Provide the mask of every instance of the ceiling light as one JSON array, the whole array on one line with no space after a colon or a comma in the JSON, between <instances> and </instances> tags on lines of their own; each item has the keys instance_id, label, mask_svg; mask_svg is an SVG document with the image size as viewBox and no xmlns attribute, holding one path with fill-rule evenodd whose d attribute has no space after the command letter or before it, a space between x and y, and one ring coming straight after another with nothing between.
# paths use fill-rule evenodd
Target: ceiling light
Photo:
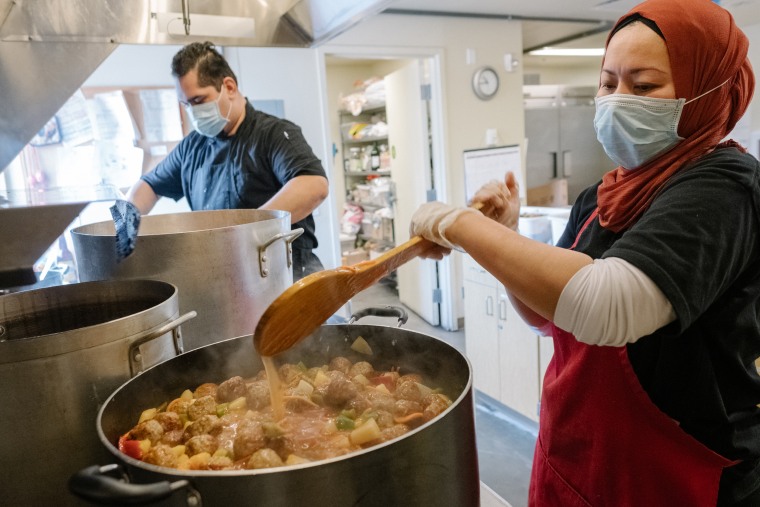
<instances>
[{"instance_id":1,"label":"ceiling light","mask_svg":"<svg viewBox=\"0 0 760 507\"><path fill-rule=\"evenodd\" d=\"M604 48L559 48L545 47L541 49L529 51L528 54L536 56L592 56L596 57L604 55Z\"/></svg>"}]
</instances>

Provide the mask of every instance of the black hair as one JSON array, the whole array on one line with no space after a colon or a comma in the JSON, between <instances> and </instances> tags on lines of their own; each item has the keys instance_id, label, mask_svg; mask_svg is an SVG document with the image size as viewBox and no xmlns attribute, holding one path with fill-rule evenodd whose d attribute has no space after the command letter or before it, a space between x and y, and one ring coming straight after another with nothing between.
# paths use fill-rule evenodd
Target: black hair
<instances>
[{"instance_id":1,"label":"black hair","mask_svg":"<svg viewBox=\"0 0 760 507\"><path fill-rule=\"evenodd\" d=\"M225 59L216 49L214 43L207 42L195 42L185 46L174 55L171 66L174 78L181 78L193 69L197 70L198 86L203 87L211 85L220 91L224 77L230 77L237 83L236 76Z\"/></svg>"},{"instance_id":2,"label":"black hair","mask_svg":"<svg viewBox=\"0 0 760 507\"><path fill-rule=\"evenodd\" d=\"M638 13L634 13L621 21L614 28L610 35L610 38L621 29L635 22L640 22L646 25L656 33L665 41L665 37L657 25L654 21L647 18Z\"/></svg>"}]
</instances>

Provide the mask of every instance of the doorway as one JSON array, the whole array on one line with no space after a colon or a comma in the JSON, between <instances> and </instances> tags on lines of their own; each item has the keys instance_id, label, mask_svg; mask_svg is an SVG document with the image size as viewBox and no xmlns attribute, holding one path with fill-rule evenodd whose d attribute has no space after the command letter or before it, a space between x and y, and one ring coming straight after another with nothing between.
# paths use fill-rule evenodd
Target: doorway
<instances>
[{"instance_id":1,"label":"doorway","mask_svg":"<svg viewBox=\"0 0 760 507\"><path fill-rule=\"evenodd\" d=\"M337 216L342 217L354 200L358 184L353 174L346 176L356 164L351 159L357 152L347 153L345 113L339 112L346 109L346 97L369 82L383 81L384 99L382 110L387 126L387 148L390 159L390 169L387 174L379 174L393 182L393 241L397 245L409 240L408 227L412 214L421 204L446 193L442 134L443 128L439 70L440 55L434 50L428 54L400 53L398 48L325 47L322 51L325 74L326 114L329 120L333 155L331 174L337 208ZM453 315L453 302L442 295L451 293L451 268L449 259L440 262L416 259L399 268L395 282L400 301L429 323L450 330L457 330L457 320ZM341 248L351 247L350 237L347 245L344 236ZM359 192L369 191L366 187L360 187ZM367 103L367 108L378 105ZM365 210L364 224L368 223Z\"/></svg>"}]
</instances>

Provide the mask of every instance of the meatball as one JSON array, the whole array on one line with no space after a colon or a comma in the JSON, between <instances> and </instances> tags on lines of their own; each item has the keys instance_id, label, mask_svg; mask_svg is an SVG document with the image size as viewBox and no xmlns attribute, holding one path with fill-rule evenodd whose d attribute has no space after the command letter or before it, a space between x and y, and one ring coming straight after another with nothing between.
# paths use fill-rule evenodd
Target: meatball
<instances>
[{"instance_id":1,"label":"meatball","mask_svg":"<svg viewBox=\"0 0 760 507\"><path fill-rule=\"evenodd\" d=\"M324 402L329 405L336 407L343 407L351 400L357 397L359 391L355 384L345 378L336 378L329 383L323 397Z\"/></svg>"},{"instance_id":2,"label":"meatball","mask_svg":"<svg viewBox=\"0 0 760 507\"><path fill-rule=\"evenodd\" d=\"M170 402L166 409L167 413L171 412L176 413L179 415L187 415L187 410L190 404L191 404L191 400L181 398L177 398Z\"/></svg>"},{"instance_id":3,"label":"meatball","mask_svg":"<svg viewBox=\"0 0 760 507\"><path fill-rule=\"evenodd\" d=\"M247 456L264 447L265 443L265 437L261 423L255 421L247 420L240 423L233 444L233 451L236 458L237 459Z\"/></svg>"},{"instance_id":4,"label":"meatball","mask_svg":"<svg viewBox=\"0 0 760 507\"><path fill-rule=\"evenodd\" d=\"M204 383L197 387L193 394L196 399L205 397L206 396L215 396L217 389L217 385L213 383Z\"/></svg>"},{"instance_id":5,"label":"meatball","mask_svg":"<svg viewBox=\"0 0 760 507\"><path fill-rule=\"evenodd\" d=\"M190 420L197 420L204 415L216 415L217 411L217 406L215 398L211 394L197 399L187 408L187 415Z\"/></svg>"},{"instance_id":6,"label":"meatball","mask_svg":"<svg viewBox=\"0 0 760 507\"><path fill-rule=\"evenodd\" d=\"M447 409L451 403L446 397L440 394L431 394L425 398L424 402L426 403L423 413L425 420L428 421L432 419Z\"/></svg>"},{"instance_id":7,"label":"meatball","mask_svg":"<svg viewBox=\"0 0 760 507\"><path fill-rule=\"evenodd\" d=\"M419 413L423 412L423 408L420 402L415 401L400 399L395 402L394 407L394 414L398 416L406 416L413 413Z\"/></svg>"},{"instance_id":8,"label":"meatball","mask_svg":"<svg viewBox=\"0 0 760 507\"><path fill-rule=\"evenodd\" d=\"M374 410L384 410L392 413L395 409L395 403L396 401L393 395L387 394L379 391L368 389L365 395Z\"/></svg>"},{"instance_id":9,"label":"meatball","mask_svg":"<svg viewBox=\"0 0 760 507\"><path fill-rule=\"evenodd\" d=\"M358 396L348 402L346 406L349 409L354 409L357 414L361 414L371 407L371 403L365 394L360 393Z\"/></svg>"},{"instance_id":10,"label":"meatball","mask_svg":"<svg viewBox=\"0 0 760 507\"><path fill-rule=\"evenodd\" d=\"M165 433L175 430L181 429L183 426L178 413L171 411L173 412L162 412L157 414L153 419L160 423Z\"/></svg>"},{"instance_id":11,"label":"meatball","mask_svg":"<svg viewBox=\"0 0 760 507\"><path fill-rule=\"evenodd\" d=\"M182 444L184 440L183 441L184 430L180 429L175 429L177 430L166 431L161 439L161 443L167 445L171 447Z\"/></svg>"},{"instance_id":12,"label":"meatball","mask_svg":"<svg viewBox=\"0 0 760 507\"><path fill-rule=\"evenodd\" d=\"M264 448L255 452L248 461L245 468L252 469L257 469L283 466L284 464L279 455L274 451L268 448Z\"/></svg>"},{"instance_id":13,"label":"meatball","mask_svg":"<svg viewBox=\"0 0 760 507\"><path fill-rule=\"evenodd\" d=\"M158 442L164 434L164 430L160 423L154 419L150 419L139 424L130 431L130 438L136 440L142 440L149 439L153 445Z\"/></svg>"},{"instance_id":14,"label":"meatball","mask_svg":"<svg viewBox=\"0 0 760 507\"><path fill-rule=\"evenodd\" d=\"M395 396L400 399L418 402L422 400L422 395L420 390L416 382L412 381L407 381L402 383L397 384L395 392Z\"/></svg>"},{"instance_id":15,"label":"meatball","mask_svg":"<svg viewBox=\"0 0 760 507\"><path fill-rule=\"evenodd\" d=\"M203 435L198 435L191 438L186 442L186 455L191 456L204 452L212 454L219 448L219 444L216 438L207 434L201 434Z\"/></svg>"},{"instance_id":16,"label":"meatball","mask_svg":"<svg viewBox=\"0 0 760 507\"><path fill-rule=\"evenodd\" d=\"M266 407L271 404L269 385L266 380L257 380L247 385L246 394L245 394L248 407L253 410L259 410Z\"/></svg>"},{"instance_id":17,"label":"meatball","mask_svg":"<svg viewBox=\"0 0 760 507\"><path fill-rule=\"evenodd\" d=\"M347 375L352 365L350 360L342 356L338 356L331 360L328 366L329 370L339 371Z\"/></svg>"},{"instance_id":18,"label":"meatball","mask_svg":"<svg viewBox=\"0 0 760 507\"><path fill-rule=\"evenodd\" d=\"M388 441L401 436L407 433L410 429L407 425L403 424L395 424L395 425L381 430L381 436L379 440L383 442Z\"/></svg>"},{"instance_id":19,"label":"meatball","mask_svg":"<svg viewBox=\"0 0 760 507\"><path fill-rule=\"evenodd\" d=\"M368 378L369 378L374 374L374 369L371 364L365 361L360 361L351 366L347 375L352 378L360 374Z\"/></svg>"},{"instance_id":20,"label":"meatball","mask_svg":"<svg viewBox=\"0 0 760 507\"><path fill-rule=\"evenodd\" d=\"M247 392L246 384L241 376L235 376L224 382L219 385L216 391L216 398L218 402L229 402L241 397L246 396Z\"/></svg>"},{"instance_id":21,"label":"meatball","mask_svg":"<svg viewBox=\"0 0 760 507\"><path fill-rule=\"evenodd\" d=\"M396 424L392 413L382 410L378 410L377 413L376 421L378 425L381 429L391 427Z\"/></svg>"},{"instance_id":22,"label":"meatball","mask_svg":"<svg viewBox=\"0 0 760 507\"><path fill-rule=\"evenodd\" d=\"M160 444L151 447L143 457L144 462L160 466L175 468L177 466L178 458L169 445Z\"/></svg>"},{"instance_id":23,"label":"meatball","mask_svg":"<svg viewBox=\"0 0 760 507\"><path fill-rule=\"evenodd\" d=\"M397 385L401 385L400 384L405 382L412 381L418 383L423 384L423 380L421 376L422 375L411 373L413 374L406 374L399 377L397 381Z\"/></svg>"},{"instance_id":24,"label":"meatball","mask_svg":"<svg viewBox=\"0 0 760 507\"><path fill-rule=\"evenodd\" d=\"M216 415L204 415L185 428L183 437L186 441L195 436L204 434L217 435L221 430L221 423L219 419Z\"/></svg>"}]
</instances>

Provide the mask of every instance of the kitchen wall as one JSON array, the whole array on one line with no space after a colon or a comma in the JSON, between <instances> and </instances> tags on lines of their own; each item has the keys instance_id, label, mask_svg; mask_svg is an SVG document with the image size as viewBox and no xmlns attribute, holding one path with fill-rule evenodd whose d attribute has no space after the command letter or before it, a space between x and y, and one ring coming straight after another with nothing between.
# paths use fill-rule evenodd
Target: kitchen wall
<instances>
[{"instance_id":1,"label":"kitchen wall","mask_svg":"<svg viewBox=\"0 0 760 507\"><path fill-rule=\"evenodd\" d=\"M741 28L750 40L749 54L749 58L752 64L755 75L755 91L751 107L748 114L751 114L751 127L754 132L760 131L760 24Z\"/></svg>"},{"instance_id":2,"label":"kitchen wall","mask_svg":"<svg viewBox=\"0 0 760 507\"><path fill-rule=\"evenodd\" d=\"M524 75L539 75L539 82L536 84L547 85L558 85L597 86L599 80L599 76L601 65L601 57L585 57L579 63L571 65L562 65L550 64L544 65L526 64L523 69Z\"/></svg>"}]
</instances>

